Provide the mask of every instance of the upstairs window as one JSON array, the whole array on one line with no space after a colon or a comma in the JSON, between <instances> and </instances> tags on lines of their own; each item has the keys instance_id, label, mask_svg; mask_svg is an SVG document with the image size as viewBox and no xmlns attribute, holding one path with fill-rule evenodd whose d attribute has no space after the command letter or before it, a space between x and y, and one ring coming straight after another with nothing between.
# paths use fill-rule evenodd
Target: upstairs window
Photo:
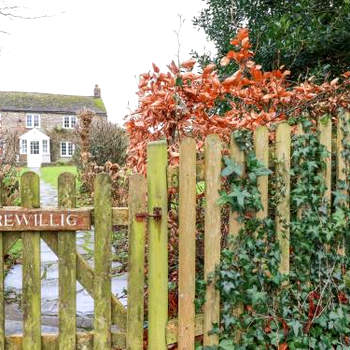
<instances>
[{"instance_id":1,"label":"upstairs window","mask_svg":"<svg viewBox=\"0 0 350 350\"><path fill-rule=\"evenodd\" d=\"M38 114L27 114L26 117L26 127L29 128L40 128L40 115Z\"/></svg>"},{"instance_id":2,"label":"upstairs window","mask_svg":"<svg viewBox=\"0 0 350 350\"><path fill-rule=\"evenodd\" d=\"M20 142L20 154L27 154L27 140L25 139L21 139Z\"/></svg>"},{"instance_id":3,"label":"upstairs window","mask_svg":"<svg viewBox=\"0 0 350 350\"><path fill-rule=\"evenodd\" d=\"M72 115L70 116L64 116L63 119L63 128L68 128L70 129L75 128L76 124L76 116Z\"/></svg>"}]
</instances>

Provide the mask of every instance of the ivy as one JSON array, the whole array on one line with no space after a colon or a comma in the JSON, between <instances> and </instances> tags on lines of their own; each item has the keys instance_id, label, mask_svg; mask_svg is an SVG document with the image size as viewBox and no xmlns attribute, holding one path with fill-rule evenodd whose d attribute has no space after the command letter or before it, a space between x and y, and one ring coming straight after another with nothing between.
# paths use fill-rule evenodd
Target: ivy
<instances>
[{"instance_id":1,"label":"ivy","mask_svg":"<svg viewBox=\"0 0 350 350\"><path fill-rule=\"evenodd\" d=\"M292 136L291 169L291 220L289 225L290 233L290 272L288 277L279 273L280 249L276 236L275 220L276 216L276 206L283 196L285 185L280 174L265 168L257 159L253 151L252 133L240 131L234 135L236 141L245 154L245 177L240 166L228 157L223 159L225 166L222 173L225 180L225 189L221 192L220 203L238 213L245 225L236 238L229 237L222 252L221 262L217 269L215 282L221 296L221 323L214 329L220 336L220 346L203 347L205 349L350 349L350 321L349 290L345 286L343 281L345 272L349 269L349 259L342 253L350 231L349 217L350 212L344 190L349 190L348 185L350 179L348 166L350 159L349 145L345 141L348 136L348 127L344 128L344 150L342 154L346 161L346 181L336 183L332 192L332 205L328 203L325 194L327 189L324 174L329 153L319 140L319 133L312 122L306 119L302 123L304 133ZM262 209L261 199L257 184L258 177L269 175L269 216L265 219L259 219L253 214Z\"/></svg>"}]
</instances>

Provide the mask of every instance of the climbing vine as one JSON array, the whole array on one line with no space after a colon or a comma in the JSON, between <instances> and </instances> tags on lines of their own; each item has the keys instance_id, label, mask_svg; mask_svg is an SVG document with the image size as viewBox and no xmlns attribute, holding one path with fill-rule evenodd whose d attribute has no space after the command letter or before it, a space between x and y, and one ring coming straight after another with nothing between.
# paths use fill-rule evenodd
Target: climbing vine
<instances>
[{"instance_id":1,"label":"climbing vine","mask_svg":"<svg viewBox=\"0 0 350 350\"><path fill-rule=\"evenodd\" d=\"M324 175L327 159L330 155L325 147L319 142L319 133L313 122L305 118L302 122L303 133L293 135L291 155L291 218L289 226L290 232L290 271L289 276L279 273L280 250L275 227L275 219L279 214L276 210L276 206L283 196L283 177L275 169L276 161L272 161L271 170L267 169L257 160L253 151L251 134L248 130L235 132L236 141L246 156L246 176L242 176L242 168L230 158L224 158L225 167L222 172L226 185L221 194L220 203L237 212L244 221L244 225L237 237L229 238L221 257L221 263L217 270L215 282L221 296L221 324L213 326L213 332L220 334L220 345L216 347L204 347L204 349L280 349L350 349L350 320L349 291L344 284L344 275L349 266L349 260L344 252L345 247L344 242L348 239L349 225L348 217L350 213L344 191L348 191L349 168L345 169L346 181L338 181L332 189L332 200L330 205L325 195L327 188ZM257 185L257 177L269 174L269 216L264 219L257 219L254 214L262 208L260 195ZM347 141L348 134L348 125L344 124L343 156L347 165L350 163L350 153Z\"/></svg>"}]
</instances>

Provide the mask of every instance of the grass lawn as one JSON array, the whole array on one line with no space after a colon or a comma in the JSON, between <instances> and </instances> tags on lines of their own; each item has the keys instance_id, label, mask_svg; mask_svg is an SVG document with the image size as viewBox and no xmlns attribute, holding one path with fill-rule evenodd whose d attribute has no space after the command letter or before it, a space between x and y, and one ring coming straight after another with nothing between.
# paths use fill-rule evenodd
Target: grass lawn
<instances>
[{"instance_id":1,"label":"grass lawn","mask_svg":"<svg viewBox=\"0 0 350 350\"><path fill-rule=\"evenodd\" d=\"M75 166L51 166L49 167L44 167L40 168L40 173L41 179L47 183L51 184L54 188L57 188L57 184L58 178L60 174L65 172L69 172L75 175L77 175L78 174L77 169Z\"/></svg>"},{"instance_id":2,"label":"grass lawn","mask_svg":"<svg viewBox=\"0 0 350 350\"><path fill-rule=\"evenodd\" d=\"M47 183L51 184L54 188L57 188L57 184L58 178L61 173L68 172L72 173L75 175L79 174L78 173L77 168L74 166L51 166L47 167L44 167L40 168L40 175L41 179ZM25 167L17 169L19 170L18 175L19 177L24 173L31 170L26 167ZM79 186L79 184L77 181L77 186Z\"/></svg>"}]
</instances>

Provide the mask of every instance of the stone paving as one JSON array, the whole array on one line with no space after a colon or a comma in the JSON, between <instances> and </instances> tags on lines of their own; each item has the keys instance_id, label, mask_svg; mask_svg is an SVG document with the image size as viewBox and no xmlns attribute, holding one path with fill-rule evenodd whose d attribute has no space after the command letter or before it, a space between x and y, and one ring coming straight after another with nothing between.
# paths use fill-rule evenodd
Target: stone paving
<instances>
[{"instance_id":1,"label":"stone paving","mask_svg":"<svg viewBox=\"0 0 350 350\"><path fill-rule=\"evenodd\" d=\"M56 255L50 249L43 240L41 243L41 270L42 274L41 289L42 333L58 333L58 264ZM6 318L5 325L7 335L22 333L22 313L19 302L22 288L22 266L17 263L8 274L5 280L5 289L11 300L17 299L17 301L7 303L5 309ZM77 281L77 326L78 330L92 329L93 319L94 301L82 286ZM93 259L89 258L93 249L93 231L87 232L77 232L77 249L93 266ZM41 202L41 206L57 206L57 190L50 185L42 181L40 182ZM112 278L112 292L118 296L122 295L127 285L127 275L117 276Z\"/></svg>"}]
</instances>

